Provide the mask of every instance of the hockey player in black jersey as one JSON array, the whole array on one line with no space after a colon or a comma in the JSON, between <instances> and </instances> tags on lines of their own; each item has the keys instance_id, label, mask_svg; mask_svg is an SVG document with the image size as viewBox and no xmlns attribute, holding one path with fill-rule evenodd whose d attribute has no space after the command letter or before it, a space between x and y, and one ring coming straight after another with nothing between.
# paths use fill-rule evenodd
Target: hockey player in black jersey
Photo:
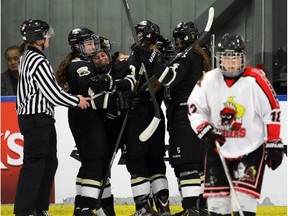
<instances>
[{"instance_id":1,"label":"hockey player in black jersey","mask_svg":"<svg viewBox=\"0 0 288 216\"><path fill-rule=\"evenodd\" d=\"M111 46L106 44L110 43L109 39L105 39L106 43L101 43L101 50L98 51L93 60L96 67L100 75L92 78L94 84L98 86L98 92L96 93L90 89L89 92L93 100L93 107L96 109L100 109L105 106L103 106L105 99L114 98L119 101L118 102L117 108L113 105L106 106L104 112L104 119L109 145L114 146L114 149L118 138L128 106L127 101L124 97L126 95L130 95L130 90L126 90L130 88L130 81L124 78L128 75L129 69L127 62L125 59L118 60L113 58L110 53ZM126 138L122 136L121 141L119 148L121 148L124 141L122 141ZM113 90L109 87L112 86ZM120 97L122 97L120 101Z\"/></svg>"},{"instance_id":2,"label":"hockey player in black jersey","mask_svg":"<svg viewBox=\"0 0 288 216\"><path fill-rule=\"evenodd\" d=\"M130 105L126 129L125 130L125 146L126 154L125 156L127 169L131 175L131 183L132 191L136 207L136 211L135 216L146 215L158 215L149 204L150 192L151 188L154 197L158 213L162 216L171 216L169 208L169 199L168 183L165 175L166 171L165 163L163 159L165 152L165 145L164 141L165 131L164 118L155 132L152 137L145 142L139 141L139 136L149 124L152 119L154 114L154 110L149 93L145 91L138 94L137 93L130 97L129 104ZM123 80L118 80L111 74L114 79L110 80L106 75L99 78L101 80L105 77L114 84L113 91L130 90L134 90L138 79L140 87L145 81L144 77L139 77L140 64L135 57L135 53L138 49L138 46L134 46L133 51L127 61L127 68L129 68L130 72ZM143 21L135 27L139 40L139 44L149 50L156 50L155 43L160 33L159 28L157 25L149 21ZM162 100L161 96L162 94L160 91L157 93L159 106L160 106ZM112 90L108 88L103 90L110 91Z\"/></svg>"},{"instance_id":3,"label":"hockey player in black jersey","mask_svg":"<svg viewBox=\"0 0 288 216\"><path fill-rule=\"evenodd\" d=\"M127 124L125 130L125 142L124 149L127 169L131 175L131 186L136 208L135 216L142 215L151 216L155 215L170 216L168 182L166 176L166 166L164 161L165 149L165 144L164 139L165 133L164 116L161 111L162 120L151 138L144 142L139 140L139 136L146 128L154 116L154 109L151 101L149 92L145 91L139 93L137 92L127 98L129 106ZM118 80L114 72L119 74L119 70L111 70L111 74L104 74L95 77L95 83L97 83L102 94L89 94L93 99L92 106L97 108L97 105L103 95L103 91L110 95L122 91L127 90L134 91L135 86L141 86L145 81L144 77L139 76L140 63L138 57L140 56L135 54L141 49L139 46L132 46L133 51L126 62L130 73L123 79ZM142 21L135 28L138 35L139 42L144 49L150 51L159 52L156 48L155 44L160 32L157 25L149 21ZM163 98L163 90L159 82L154 81L153 85L158 102L158 106L160 106ZM152 208L150 196L151 189L158 213ZM117 61L112 64L112 69L117 65ZM151 68L146 68L148 73Z\"/></svg>"},{"instance_id":4,"label":"hockey player in black jersey","mask_svg":"<svg viewBox=\"0 0 288 216\"><path fill-rule=\"evenodd\" d=\"M75 201L74 216L93 216L97 214L95 210L97 201L110 160L113 148L108 140L105 123L105 118L106 112L102 109L111 106L112 98L107 98L104 103L103 97L99 97L98 109L96 109L94 99L91 103L91 107L85 110L71 109L68 110L68 117L69 125L77 147L81 162L81 166L77 175L76 182L76 194ZM87 95L90 88L101 95L103 94L98 92L99 86L93 82L93 77L100 74L100 70L94 65L93 58L101 49L100 37L90 30L86 28L74 28L69 34L68 41L72 51L61 63L56 73L58 81L67 92ZM115 214L113 203L114 202L109 179L105 183L105 189L104 194L101 198L101 206L107 216L114 216Z\"/></svg>"},{"instance_id":5,"label":"hockey player in black jersey","mask_svg":"<svg viewBox=\"0 0 288 216\"><path fill-rule=\"evenodd\" d=\"M183 211L175 215L207 215L206 204L204 199L200 198L203 191L200 184L203 183L203 176L199 173L203 171L203 150L201 141L191 129L189 121L187 117L187 100L192 90L196 83L201 77L204 71L210 70L210 61L207 55L199 45L175 60L169 67L157 61L153 62L149 61L152 52L148 53L148 50L141 49L138 53L141 60L157 78L160 83L166 87L166 94L165 101L167 108L166 114L168 122L167 126L169 135L170 160L179 184L179 188L182 199L182 203ZM192 43L198 38L198 31L196 26L191 22L180 22L175 28L173 32L173 36L175 40L175 48L177 52L182 52Z\"/></svg>"},{"instance_id":6,"label":"hockey player in black jersey","mask_svg":"<svg viewBox=\"0 0 288 216\"><path fill-rule=\"evenodd\" d=\"M147 141L143 142L139 140L139 136L149 124L153 118L155 111L152 104L150 96L147 90L136 95L133 99L134 103L132 107L129 111L129 115L127 127L128 138L127 142L127 151L126 162L127 168L131 176L131 183L132 191L136 207L136 211L135 216L146 215L156 215L167 216L171 215L169 207L169 195L168 182L166 176L166 166L164 161L165 149L165 125L164 116L161 109L160 113L162 118L158 127L152 136ZM135 77L140 83L140 87L145 81L144 75L139 79L140 60L138 53L142 48L150 52L158 53L160 57L155 56L155 59L150 59L153 61L163 61L159 51L155 45L160 33L159 26L146 19L135 26L136 33L139 45L132 47L133 52L131 54L128 60L129 64L133 65L135 72ZM159 108L163 99L163 88L160 83L155 80L151 82L155 94ZM150 188L151 188L155 204L157 209L157 214L149 204L149 200ZM148 75L151 76L150 67L146 67Z\"/></svg>"}]
</instances>

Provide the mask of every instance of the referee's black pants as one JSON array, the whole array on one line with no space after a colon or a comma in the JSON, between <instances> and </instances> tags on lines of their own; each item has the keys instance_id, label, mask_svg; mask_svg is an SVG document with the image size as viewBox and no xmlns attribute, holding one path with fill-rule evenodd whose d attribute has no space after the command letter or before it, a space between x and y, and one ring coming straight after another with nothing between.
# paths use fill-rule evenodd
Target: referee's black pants
<instances>
[{"instance_id":1,"label":"referee's black pants","mask_svg":"<svg viewBox=\"0 0 288 216\"><path fill-rule=\"evenodd\" d=\"M56 153L56 139L55 120L50 116L43 114L36 114L34 115L18 115L18 122L20 131L24 137L24 154L23 165L19 175L14 208L14 214L19 215L31 214L35 210L48 210L49 206L49 198L55 174L58 164Z\"/></svg>"}]
</instances>

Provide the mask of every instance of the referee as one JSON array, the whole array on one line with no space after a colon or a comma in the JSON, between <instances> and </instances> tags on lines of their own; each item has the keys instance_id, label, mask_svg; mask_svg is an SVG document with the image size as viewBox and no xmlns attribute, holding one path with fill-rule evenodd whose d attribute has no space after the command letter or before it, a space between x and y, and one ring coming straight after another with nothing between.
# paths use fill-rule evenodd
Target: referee
<instances>
[{"instance_id":1,"label":"referee","mask_svg":"<svg viewBox=\"0 0 288 216\"><path fill-rule=\"evenodd\" d=\"M72 107L78 106L83 109L89 106L89 102L90 98L85 98L80 95L76 96L71 95L62 90L60 86L56 83L53 70L49 62L46 58L42 51L49 46L49 38L54 35L53 28L43 21L34 19L24 20L20 28L20 31L27 48L20 60L19 71L20 75L17 90L16 110L18 115L18 122L20 130L24 138L24 155L23 164L19 176L14 209L15 216L27 216L31 215L38 216L52 216L48 213L50 193L58 163L56 152L56 135L54 115L54 106L59 105L61 106Z\"/></svg>"}]
</instances>

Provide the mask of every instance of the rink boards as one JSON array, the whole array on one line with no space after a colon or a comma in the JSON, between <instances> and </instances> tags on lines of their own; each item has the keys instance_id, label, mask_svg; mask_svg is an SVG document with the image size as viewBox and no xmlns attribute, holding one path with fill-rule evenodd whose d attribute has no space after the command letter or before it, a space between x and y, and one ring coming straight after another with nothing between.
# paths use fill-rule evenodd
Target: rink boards
<instances>
[{"instance_id":1,"label":"rink boards","mask_svg":"<svg viewBox=\"0 0 288 216\"><path fill-rule=\"evenodd\" d=\"M18 174L22 164L23 154L23 138L19 131L15 109L15 97L1 97L1 182L1 204L13 204L14 200ZM59 166L55 178L55 182L51 198L51 201L58 204L68 202L75 196L75 177L78 171L80 164L76 157L71 157L75 144L68 125L67 112L67 108L63 107L57 107L55 112L58 146L58 154ZM285 157L281 166L275 172L267 169L265 173L262 191L262 197L258 200L259 204L282 206L286 206L287 200L287 157ZM120 202L116 204L128 203L129 205L132 195L130 185L130 177L124 164L119 163L121 156L120 151L117 154L112 167L112 177L111 181L113 194ZM172 204L179 205L179 196L176 179L173 171L168 162L168 152L165 157L167 164L167 177L169 182L169 186ZM281 111L281 119L282 123L281 134L284 143L287 144L287 96L279 96ZM168 145L168 134L166 134L166 142Z\"/></svg>"}]
</instances>

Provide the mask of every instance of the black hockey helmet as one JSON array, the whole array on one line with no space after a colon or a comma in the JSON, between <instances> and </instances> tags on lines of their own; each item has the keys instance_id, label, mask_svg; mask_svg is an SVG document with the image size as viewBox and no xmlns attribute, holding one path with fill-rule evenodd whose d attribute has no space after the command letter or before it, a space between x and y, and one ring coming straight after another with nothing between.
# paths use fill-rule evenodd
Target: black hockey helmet
<instances>
[{"instance_id":1,"label":"black hockey helmet","mask_svg":"<svg viewBox=\"0 0 288 216\"><path fill-rule=\"evenodd\" d=\"M144 20L135 26L136 33L138 38L138 42L142 43L143 41L147 41L153 44L155 44L160 34L160 29L158 25L148 20Z\"/></svg>"},{"instance_id":2,"label":"black hockey helmet","mask_svg":"<svg viewBox=\"0 0 288 216\"><path fill-rule=\"evenodd\" d=\"M175 40L175 45L177 48L181 44L183 48L186 48L187 45L193 43L198 38L199 34L197 26L192 22L180 22L175 28L173 31L173 36Z\"/></svg>"},{"instance_id":3,"label":"black hockey helmet","mask_svg":"<svg viewBox=\"0 0 288 216\"><path fill-rule=\"evenodd\" d=\"M166 50L166 48L170 42L167 38L165 38L161 35L160 34L155 44L156 48L163 54Z\"/></svg>"},{"instance_id":4,"label":"black hockey helmet","mask_svg":"<svg viewBox=\"0 0 288 216\"><path fill-rule=\"evenodd\" d=\"M97 54L103 52L109 57L109 62L102 63L104 62L98 63L98 64L94 61L94 63L96 67L101 69L100 73L108 73L110 70L112 66L112 57L110 52L112 48L111 43L109 39L102 36L99 36L100 42L100 49L96 51L96 54L94 60L96 60L97 58Z\"/></svg>"},{"instance_id":5,"label":"black hockey helmet","mask_svg":"<svg viewBox=\"0 0 288 216\"><path fill-rule=\"evenodd\" d=\"M23 41L28 44L34 43L35 41L40 40L54 36L54 31L53 29L49 24L44 21L39 20L35 19L28 19L23 22L20 27L20 32L22 36Z\"/></svg>"},{"instance_id":6,"label":"black hockey helmet","mask_svg":"<svg viewBox=\"0 0 288 216\"><path fill-rule=\"evenodd\" d=\"M174 59L177 54L175 47L175 45L174 44L170 42L167 46L165 51L164 54L164 58L167 63L170 63L171 60Z\"/></svg>"},{"instance_id":7,"label":"black hockey helmet","mask_svg":"<svg viewBox=\"0 0 288 216\"><path fill-rule=\"evenodd\" d=\"M101 48L99 36L97 35L91 30L87 28L83 27L77 27L79 28L75 28L69 33L68 38L68 42L71 47L71 50L76 53L84 57L94 56L98 50L102 49ZM85 51L84 43L87 41L91 41L89 40L94 40L95 49L93 53L87 54Z\"/></svg>"},{"instance_id":8,"label":"black hockey helmet","mask_svg":"<svg viewBox=\"0 0 288 216\"><path fill-rule=\"evenodd\" d=\"M222 37L220 41L217 45L218 50L217 51L217 67L219 67L222 71L223 75L227 77L234 77L238 76L243 73L246 66L246 58L245 43L243 37L237 34L231 34L227 33L222 36ZM226 61L229 61L230 67L231 68L238 68L232 70L227 68L227 66L224 67L223 61L224 57ZM237 64L237 60L238 58L238 62Z\"/></svg>"},{"instance_id":9,"label":"black hockey helmet","mask_svg":"<svg viewBox=\"0 0 288 216\"><path fill-rule=\"evenodd\" d=\"M106 51L110 52L112 48L111 41L109 39L102 36L99 36L100 44L100 46L102 50L106 50Z\"/></svg>"},{"instance_id":10,"label":"black hockey helmet","mask_svg":"<svg viewBox=\"0 0 288 216\"><path fill-rule=\"evenodd\" d=\"M227 33L223 35L223 36L218 44L218 51L221 52L229 51L240 52L245 52L245 44L244 40L240 35L236 34L231 34Z\"/></svg>"}]
</instances>

